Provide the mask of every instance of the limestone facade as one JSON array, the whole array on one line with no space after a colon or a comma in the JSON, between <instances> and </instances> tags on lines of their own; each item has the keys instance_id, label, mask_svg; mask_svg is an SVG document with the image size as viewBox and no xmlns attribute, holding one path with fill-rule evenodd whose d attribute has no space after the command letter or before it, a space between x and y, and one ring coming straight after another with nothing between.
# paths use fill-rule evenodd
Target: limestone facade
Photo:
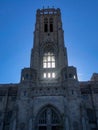
<instances>
[{"instance_id":1,"label":"limestone facade","mask_svg":"<svg viewBox=\"0 0 98 130\"><path fill-rule=\"evenodd\" d=\"M82 82L78 81L77 72L75 66L69 66L67 56L67 50L64 43L64 32L62 26L61 14L60 9L48 8L46 9L38 9L36 15L36 21L34 35L34 40L33 47L31 51L30 67L22 69L20 83L14 84L0 84L0 130L58 130L98 130L98 73L93 74L92 79L86 82Z\"/></svg>"}]
</instances>

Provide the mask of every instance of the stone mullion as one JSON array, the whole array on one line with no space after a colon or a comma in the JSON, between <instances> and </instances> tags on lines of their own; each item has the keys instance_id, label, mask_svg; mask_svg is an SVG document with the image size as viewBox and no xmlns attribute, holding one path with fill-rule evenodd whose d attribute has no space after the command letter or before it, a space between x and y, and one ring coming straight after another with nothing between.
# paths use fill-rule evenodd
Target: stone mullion
<instances>
[{"instance_id":1,"label":"stone mullion","mask_svg":"<svg viewBox=\"0 0 98 130\"><path fill-rule=\"evenodd\" d=\"M86 121L85 117L82 117L82 124L83 130L87 130L86 127Z\"/></svg>"},{"instance_id":2,"label":"stone mullion","mask_svg":"<svg viewBox=\"0 0 98 130\"><path fill-rule=\"evenodd\" d=\"M47 130L51 130L51 109L47 109Z\"/></svg>"},{"instance_id":3,"label":"stone mullion","mask_svg":"<svg viewBox=\"0 0 98 130\"><path fill-rule=\"evenodd\" d=\"M35 125L33 124L32 123L32 118L30 118L29 123L29 130L32 130L32 125Z\"/></svg>"}]
</instances>

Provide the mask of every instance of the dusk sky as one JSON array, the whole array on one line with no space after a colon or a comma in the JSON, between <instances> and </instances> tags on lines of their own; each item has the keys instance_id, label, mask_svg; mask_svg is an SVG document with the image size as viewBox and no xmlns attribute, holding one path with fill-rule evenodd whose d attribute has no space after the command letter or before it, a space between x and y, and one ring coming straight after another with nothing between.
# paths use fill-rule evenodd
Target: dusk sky
<instances>
[{"instance_id":1,"label":"dusk sky","mask_svg":"<svg viewBox=\"0 0 98 130\"><path fill-rule=\"evenodd\" d=\"M54 8L59 8L61 9L64 34L65 46L67 47L68 57L69 66L75 66L77 69L77 73L80 81L89 81L93 73L98 73L98 0L0 0L0 84L15 83L19 83L20 81L21 70L25 67L29 67L30 65L30 61L31 49L33 46L33 34L35 26L36 11L39 7L39 9L46 8L49 6L50 8L54 6Z\"/></svg>"}]
</instances>

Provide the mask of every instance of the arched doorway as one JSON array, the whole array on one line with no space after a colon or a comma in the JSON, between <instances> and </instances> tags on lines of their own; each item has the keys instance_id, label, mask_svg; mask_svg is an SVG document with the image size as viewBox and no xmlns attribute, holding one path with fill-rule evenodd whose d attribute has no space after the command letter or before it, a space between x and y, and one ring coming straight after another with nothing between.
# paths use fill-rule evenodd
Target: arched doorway
<instances>
[{"instance_id":1,"label":"arched doorway","mask_svg":"<svg viewBox=\"0 0 98 130\"><path fill-rule=\"evenodd\" d=\"M62 127L61 122L61 117L58 111L54 108L50 106L48 106L44 108L38 113L36 124L36 129L39 130L62 130L62 128L61 125Z\"/></svg>"}]
</instances>

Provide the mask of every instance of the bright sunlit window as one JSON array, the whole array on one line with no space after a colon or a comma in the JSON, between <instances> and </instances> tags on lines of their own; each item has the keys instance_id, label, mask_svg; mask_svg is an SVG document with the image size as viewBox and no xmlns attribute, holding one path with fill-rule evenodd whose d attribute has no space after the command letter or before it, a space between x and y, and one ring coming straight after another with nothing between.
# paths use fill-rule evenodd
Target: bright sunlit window
<instances>
[{"instance_id":1,"label":"bright sunlit window","mask_svg":"<svg viewBox=\"0 0 98 130\"><path fill-rule=\"evenodd\" d=\"M55 68L55 57L53 53L49 52L48 53L44 53L43 60L43 68Z\"/></svg>"},{"instance_id":2,"label":"bright sunlit window","mask_svg":"<svg viewBox=\"0 0 98 130\"><path fill-rule=\"evenodd\" d=\"M43 78L49 78L47 79L54 78L55 78L56 74L55 76L55 72L48 72L46 73L47 72L43 73Z\"/></svg>"},{"instance_id":3,"label":"bright sunlit window","mask_svg":"<svg viewBox=\"0 0 98 130\"><path fill-rule=\"evenodd\" d=\"M52 76L52 78L55 78L55 73L53 71Z\"/></svg>"},{"instance_id":4,"label":"bright sunlit window","mask_svg":"<svg viewBox=\"0 0 98 130\"><path fill-rule=\"evenodd\" d=\"M46 73L43 73L43 77L46 78Z\"/></svg>"},{"instance_id":5,"label":"bright sunlit window","mask_svg":"<svg viewBox=\"0 0 98 130\"><path fill-rule=\"evenodd\" d=\"M51 73L48 73L48 78L51 78Z\"/></svg>"},{"instance_id":6,"label":"bright sunlit window","mask_svg":"<svg viewBox=\"0 0 98 130\"><path fill-rule=\"evenodd\" d=\"M74 79L76 79L76 76L74 74Z\"/></svg>"}]
</instances>

